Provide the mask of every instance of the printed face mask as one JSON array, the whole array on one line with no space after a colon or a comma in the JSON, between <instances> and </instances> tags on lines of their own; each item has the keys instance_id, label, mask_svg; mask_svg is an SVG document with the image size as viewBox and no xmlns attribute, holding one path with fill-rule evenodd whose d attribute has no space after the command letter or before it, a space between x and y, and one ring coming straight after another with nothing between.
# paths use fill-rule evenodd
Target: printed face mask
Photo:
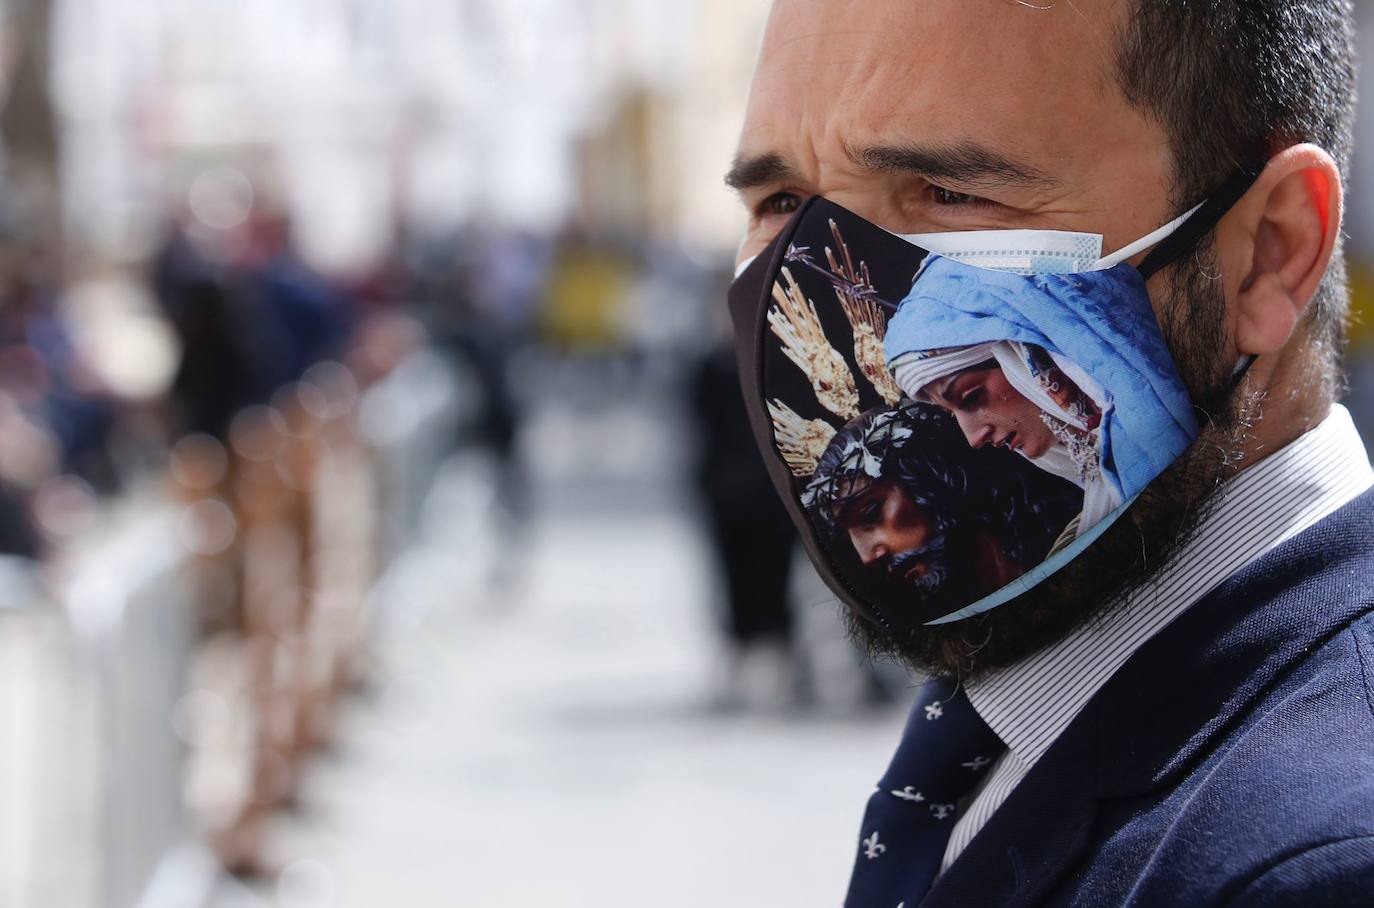
<instances>
[{"instance_id":1,"label":"printed face mask","mask_svg":"<svg viewBox=\"0 0 1374 908\"><path fill-rule=\"evenodd\" d=\"M887 630L962 620L1012 600L1077 557L1128 508L1137 495L1187 449L1199 434L1193 407L1165 344L1146 291L1146 277L1192 250L1255 179L1240 173L1199 208L1104 260L1098 235L1035 231L986 231L899 237L820 197L807 202L765 252L742 267L729 293L745 400L768 469L822 578L847 605ZM1153 247L1139 270L1124 260Z\"/></svg>"}]
</instances>

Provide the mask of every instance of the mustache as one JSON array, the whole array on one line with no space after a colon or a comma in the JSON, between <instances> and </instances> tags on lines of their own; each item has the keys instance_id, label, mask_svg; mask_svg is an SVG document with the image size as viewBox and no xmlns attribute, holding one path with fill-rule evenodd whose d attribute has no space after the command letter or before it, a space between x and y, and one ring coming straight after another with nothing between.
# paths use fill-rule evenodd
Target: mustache
<instances>
[{"instance_id":1,"label":"mustache","mask_svg":"<svg viewBox=\"0 0 1374 908\"><path fill-rule=\"evenodd\" d=\"M906 579L907 572L918 564L924 564L928 570L922 575L913 577L909 580L922 590L934 592L944 585L949 573L945 539L942 533L926 545L901 552L891 557L888 566L888 575L894 579Z\"/></svg>"}]
</instances>

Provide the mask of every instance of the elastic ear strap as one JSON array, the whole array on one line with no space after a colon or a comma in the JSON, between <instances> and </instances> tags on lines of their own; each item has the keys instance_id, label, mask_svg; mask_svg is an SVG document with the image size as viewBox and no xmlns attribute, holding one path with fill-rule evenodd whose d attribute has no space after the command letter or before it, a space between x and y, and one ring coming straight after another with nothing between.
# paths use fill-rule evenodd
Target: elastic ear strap
<instances>
[{"instance_id":1,"label":"elastic ear strap","mask_svg":"<svg viewBox=\"0 0 1374 908\"><path fill-rule=\"evenodd\" d=\"M1258 355L1246 355L1240 359L1228 380L1226 390L1228 394L1234 393L1240 386L1258 359Z\"/></svg>"},{"instance_id":2,"label":"elastic ear strap","mask_svg":"<svg viewBox=\"0 0 1374 908\"><path fill-rule=\"evenodd\" d=\"M1212 230L1226 213L1247 193L1257 180L1263 168L1255 169L1246 168L1235 173L1213 193L1179 229L1157 246L1146 258L1138 270L1147 280L1160 270L1177 261L1195 249L1204 236Z\"/></svg>"}]
</instances>

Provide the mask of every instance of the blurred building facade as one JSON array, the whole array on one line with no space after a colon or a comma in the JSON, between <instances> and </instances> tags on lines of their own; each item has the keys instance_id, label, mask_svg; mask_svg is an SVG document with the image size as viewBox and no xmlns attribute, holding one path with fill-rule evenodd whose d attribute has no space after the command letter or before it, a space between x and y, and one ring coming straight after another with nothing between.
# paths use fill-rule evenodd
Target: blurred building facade
<instances>
[{"instance_id":1,"label":"blurred building facade","mask_svg":"<svg viewBox=\"0 0 1374 908\"><path fill-rule=\"evenodd\" d=\"M652 0L457 0L270 2L121 3L116 0L57 0L54 6L54 83L64 142L61 167L65 223L73 241L104 256L145 254L169 206L180 204L208 163L236 165L257 191L273 194L293 213L304 250L321 265L352 265L384 252L398 224L438 234L479 218L495 226L550 230L579 215L610 229L644 229L722 248L732 243L739 223L720 181L721 163L731 152L766 1L677 3L669 16ZM232 217L233 198L222 202L206 191L210 216Z\"/></svg>"}]
</instances>

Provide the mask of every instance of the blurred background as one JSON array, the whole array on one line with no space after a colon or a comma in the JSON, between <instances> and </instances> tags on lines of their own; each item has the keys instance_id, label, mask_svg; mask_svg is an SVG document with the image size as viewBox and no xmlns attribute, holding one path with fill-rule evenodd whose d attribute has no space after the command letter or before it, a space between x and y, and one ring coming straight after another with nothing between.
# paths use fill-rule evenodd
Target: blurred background
<instances>
[{"instance_id":1,"label":"blurred background","mask_svg":"<svg viewBox=\"0 0 1374 908\"><path fill-rule=\"evenodd\" d=\"M832 600L798 554L753 453L732 373L723 300L743 216L722 183L740 121L767 0L549 0L0 0L0 906L23 908L441 906L830 904L841 898L861 807L896 738L913 683L900 671L865 663L845 643ZM1357 295L1349 406L1374 441L1374 119L1365 119L1348 224Z\"/></svg>"}]
</instances>

